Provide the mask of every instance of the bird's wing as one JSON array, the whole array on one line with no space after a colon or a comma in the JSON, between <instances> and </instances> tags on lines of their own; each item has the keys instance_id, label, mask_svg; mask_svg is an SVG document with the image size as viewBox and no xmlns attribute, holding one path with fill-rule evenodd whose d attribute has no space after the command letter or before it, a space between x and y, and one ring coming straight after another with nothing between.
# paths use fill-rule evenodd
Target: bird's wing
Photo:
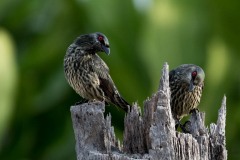
<instances>
[{"instance_id":1,"label":"bird's wing","mask_svg":"<svg viewBox=\"0 0 240 160\"><path fill-rule=\"evenodd\" d=\"M113 96L117 90L117 89L109 73L109 69L105 62L97 55L96 55L92 58L94 58L94 65L91 65L92 67L93 72L96 73L99 79L100 83L100 87L103 91L106 97L107 96Z\"/></svg>"},{"instance_id":2,"label":"bird's wing","mask_svg":"<svg viewBox=\"0 0 240 160\"><path fill-rule=\"evenodd\" d=\"M97 55L95 55L91 58L93 58L93 62L94 64L90 66L92 66L92 70L97 73L99 77L107 79L110 77L111 78L109 75L109 69L105 62Z\"/></svg>"},{"instance_id":3,"label":"bird's wing","mask_svg":"<svg viewBox=\"0 0 240 160\"><path fill-rule=\"evenodd\" d=\"M93 70L97 75L99 79L100 84L99 85L99 86L102 90L104 93L104 97L105 95L106 100L120 107L126 111L128 110L128 107L126 106L130 105L122 98L115 85L109 73L109 69L105 62L97 55L96 56L94 60L94 64L92 68Z\"/></svg>"}]
</instances>

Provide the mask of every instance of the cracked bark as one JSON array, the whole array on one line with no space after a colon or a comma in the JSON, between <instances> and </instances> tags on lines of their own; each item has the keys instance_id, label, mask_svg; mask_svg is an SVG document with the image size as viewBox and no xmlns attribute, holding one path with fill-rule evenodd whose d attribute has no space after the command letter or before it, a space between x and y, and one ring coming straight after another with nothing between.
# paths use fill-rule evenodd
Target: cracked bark
<instances>
[{"instance_id":1,"label":"cracked bark","mask_svg":"<svg viewBox=\"0 0 240 160\"><path fill-rule=\"evenodd\" d=\"M103 114L105 108L104 103L100 102L86 103L80 105L72 106L71 111L72 120L76 143L77 160L85 159L118 160L143 159L151 159L155 160L162 159L176 160L180 159L207 160L226 160L227 156L225 130L226 120L226 97L223 98L221 107L218 112L218 119L215 125L213 122L208 129L204 124L205 118L205 113L201 112L193 113L190 118L188 127L191 134L187 134L175 131L175 126L170 107L170 93L168 75L168 66L166 62L163 67L162 74L158 91L152 97L147 99L144 103L144 112L142 115L137 104L134 104L131 112L125 116L124 125L124 133L123 144L120 144L119 140L116 139L114 132L114 127L111 126L111 117L109 114L105 119Z\"/></svg>"}]
</instances>

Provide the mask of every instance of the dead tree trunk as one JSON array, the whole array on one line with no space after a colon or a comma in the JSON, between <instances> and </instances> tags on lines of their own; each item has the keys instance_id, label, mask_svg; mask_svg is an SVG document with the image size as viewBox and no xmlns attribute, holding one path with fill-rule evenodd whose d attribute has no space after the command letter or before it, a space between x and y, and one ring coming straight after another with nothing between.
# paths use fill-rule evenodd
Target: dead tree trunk
<instances>
[{"instance_id":1,"label":"dead tree trunk","mask_svg":"<svg viewBox=\"0 0 240 160\"><path fill-rule=\"evenodd\" d=\"M142 116L139 107L135 103L131 111L131 112L126 115L124 122L124 137L122 146L116 138L114 133L114 129L111 125L111 115L107 116L105 120L103 114L105 106L102 102L87 103L71 107L71 113L76 142L76 151L78 160L84 159L119 160L142 159L151 159L156 160L163 159L176 160L180 159L203 160L227 160L227 154L225 136L226 114L226 97L224 96L221 107L218 112L218 119L216 124L212 123L208 129L204 126L205 114L201 112L192 114L190 118L190 122L187 126L191 134L187 134L175 131L175 125L172 117L170 105L170 95L168 69L168 65L164 64L159 90L149 99L144 102L144 112Z\"/></svg>"}]
</instances>

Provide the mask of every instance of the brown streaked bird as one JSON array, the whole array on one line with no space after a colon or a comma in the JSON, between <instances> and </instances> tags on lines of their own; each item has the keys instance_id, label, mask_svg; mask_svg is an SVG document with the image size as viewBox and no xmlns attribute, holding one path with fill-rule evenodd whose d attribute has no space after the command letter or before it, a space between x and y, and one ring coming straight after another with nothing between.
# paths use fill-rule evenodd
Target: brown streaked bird
<instances>
[{"instance_id":1,"label":"brown streaked bird","mask_svg":"<svg viewBox=\"0 0 240 160\"><path fill-rule=\"evenodd\" d=\"M104 101L108 103L111 103L121 108L127 112L129 107L130 107L129 103L124 100L117 89L109 73L109 69L105 62L96 54L104 51L109 56L110 52L109 42L106 36L101 33L97 32L95 33L81 35L75 39L75 40L68 48L66 54L64 58L64 66L65 76L68 82L73 89L83 98L87 100L95 100Z\"/></svg>"},{"instance_id":2,"label":"brown streaked bird","mask_svg":"<svg viewBox=\"0 0 240 160\"><path fill-rule=\"evenodd\" d=\"M181 123L179 121L185 116L189 114L193 111L196 110L200 102L201 97L203 88L204 86L204 82L205 74L202 68L193 64L183 64L169 72L169 79L171 94L171 108L173 116L177 123Z\"/></svg>"}]
</instances>

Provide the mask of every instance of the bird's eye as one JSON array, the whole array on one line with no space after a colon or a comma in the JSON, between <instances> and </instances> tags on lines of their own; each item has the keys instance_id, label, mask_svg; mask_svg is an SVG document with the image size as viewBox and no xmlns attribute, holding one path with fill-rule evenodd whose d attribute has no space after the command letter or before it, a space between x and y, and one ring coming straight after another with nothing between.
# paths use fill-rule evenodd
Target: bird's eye
<instances>
[{"instance_id":1,"label":"bird's eye","mask_svg":"<svg viewBox=\"0 0 240 160\"><path fill-rule=\"evenodd\" d=\"M193 71L192 74L192 76L194 79L197 75L197 71Z\"/></svg>"},{"instance_id":2,"label":"bird's eye","mask_svg":"<svg viewBox=\"0 0 240 160\"><path fill-rule=\"evenodd\" d=\"M101 42L103 42L104 39L103 36L98 36L98 40Z\"/></svg>"}]
</instances>

